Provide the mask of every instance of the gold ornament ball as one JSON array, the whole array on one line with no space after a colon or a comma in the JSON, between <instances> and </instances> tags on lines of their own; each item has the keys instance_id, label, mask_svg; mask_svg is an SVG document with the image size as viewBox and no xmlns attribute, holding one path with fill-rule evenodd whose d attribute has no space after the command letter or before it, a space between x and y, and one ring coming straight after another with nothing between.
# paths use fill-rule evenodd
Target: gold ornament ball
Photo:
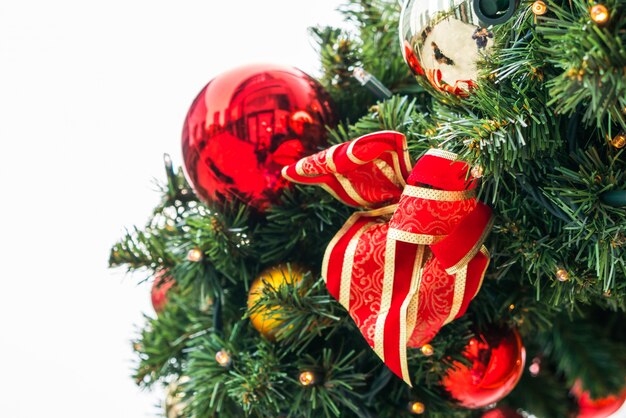
<instances>
[{"instance_id":1,"label":"gold ornament ball","mask_svg":"<svg viewBox=\"0 0 626 418\"><path fill-rule=\"evenodd\" d=\"M556 272L556 277L558 281L564 282L569 280L569 275L568 271L562 268L558 268Z\"/></svg>"},{"instance_id":2,"label":"gold ornament ball","mask_svg":"<svg viewBox=\"0 0 626 418\"><path fill-rule=\"evenodd\" d=\"M610 16L608 10L606 6L602 4L596 4L590 8L590 16L593 21L598 24L603 24L608 22Z\"/></svg>"},{"instance_id":3,"label":"gold ornament ball","mask_svg":"<svg viewBox=\"0 0 626 418\"><path fill-rule=\"evenodd\" d=\"M620 149L626 146L626 132L622 131L623 132L618 133L610 142L613 147L617 149Z\"/></svg>"},{"instance_id":4,"label":"gold ornament ball","mask_svg":"<svg viewBox=\"0 0 626 418\"><path fill-rule=\"evenodd\" d=\"M291 268L286 264L281 264L264 270L253 282L249 291L247 303L248 310L252 309L263 295L266 284L275 289L277 289L286 284L296 285L300 283L306 271L303 267L291 263ZM276 330L283 322L283 321L275 311L280 309L278 307L274 307L262 309L257 308L250 316L251 323L262 335L269 339L274 339Z\"/></svg>"},{"instance_id":5,"label":"gold ornament ball","mask_svg":"<svg viewBox=\"0 0 626 418\"><path fill-rule=\"evenodd\" d=\"M425 406L423 403L419 402L413 402L409 404L409 409L412 414L419 415L424 413L425 411Z\"/></svg>"},{"instance_id":6,"label":"gold ornament ball","mask_svg":"<svg viewBox=\"0 0 626 418\"><path fill-rule=\"evenodd\" d=\"M536 0L532 5L532 11L534 15L540 16L546 14L548 10L547 6L543 1L539 0Z\"/></svg>"}]
</instances>

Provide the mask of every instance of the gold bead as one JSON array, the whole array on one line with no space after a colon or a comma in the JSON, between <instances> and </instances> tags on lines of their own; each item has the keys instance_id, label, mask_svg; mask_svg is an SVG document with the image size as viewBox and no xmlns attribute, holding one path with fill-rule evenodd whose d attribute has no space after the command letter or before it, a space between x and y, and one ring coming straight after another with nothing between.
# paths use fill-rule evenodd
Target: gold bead
<instances>
[{"instance_id":1,"label":"gold bead","mask_svg":"<svg viewBox=\"0 0 626 418\"><path fill-rule=\"evenodd\" d=\"M484 172L484 171L483 167L479 165L475 165L471 170L470 174L475 178L480 178L483 176Z\"/></svg>"},{"instance_id":2,"label":"gold bead","mask_svg":"<svg viewBox=\"0 0 626 418\"><path fill-rule=\"evenodd\" d=\"M431 344L426 344L422 346L421 349L422 354L426 356L430 356L434 354L434 350Z\"/></svg>"},{"instance_id":3,"label":"gold bead","mask_svg":"<svg viewBox=\"0 0 626 418\"><path fill-rule=\"evenodd\" d=\"M618 133L610 142L611 145L616 148L619 149L623 148L626 144L626 132L622 131L622 132Z\"/></svg>"},{"instance_id":4,"label":"gold bead","mask_svg":"<svg viewBox=\"0 0 626 418\"><path fill-rule=\"evenodd\" d=\"M610 17L609 12L606 6L602 4L596 4L590 8L590 16L593 21L598 24L603 24L608 21Z\"/></svg>"},{"instance_id":5,"label":"gold bead","mask_svg":"<svg viewBox=\"0 0 626 418\"><path fill-rule=\"evenodd\" d=\"M316 379L314 373L310 371L304 371L300 373L299 378L300 383L304 386L308 386L314 384Z\"/></svg>"},{"instance_id":6,"label":"gold bead","mask_svg":"<svg viewBox=\"0 0 626 418\"><path fill-rule=\"evenodd\" d=\"M558 268L556 272L556 277L558 281L564 282L569 280L569 275L568 271L562 268Z\"/></svg>"},{"instance_id":7,"label":"gold bead","mask_svg":"<svg viewBox=\"0 0 626 418\"><path fill-rule=\"evenodd\" d=\"M203 255L202 251L198 248L193 248L188 252L187 256L187 260L193 262L198 262L202 260L203 256Z\"/></svg>"},{"instance_id":8,"label":"gold bead","mask_svg":"<svg viewBox=\"0 0 626 418\"><path fill-rule=\"evenodd\" d=\"M509 306L509 310L512 311L515 309L515 305L514 304L510 304Z\"/></svg>"},{"instance_id":9,"label":"gold bead","mask_svg":"<svg viewBox=\"0 0 626 418\"><path fill-rule=\"evenodd\" d=\"M531 8L534 15L540 16L546 14L548 10L547 5L543 2L544 1L538 0L533 3Z\"/></svg>"},{"instance_id":10,"label":"gold bead","mask_svg":"<svg viewBox=\"0 0 626 418\"><path fill-rule=\"evenodd\" d=\"M216 353L215 358L217 363L221 366L225 368L230 366L232 361L231 357L229 353L223 350L221 350Z\"/></svg>"},{"instance_id":11,"label":"gold bead","mask_svg":"<svg viewBox=\"0 0 626 418\"><path fill-rule=\"evenodd\" d=\"M409 409L412 414L417 414L415 415L423 414L425 411L425 406L423 403L419 402L413 402L409 404Z\"/></svg>"}]
</instances>

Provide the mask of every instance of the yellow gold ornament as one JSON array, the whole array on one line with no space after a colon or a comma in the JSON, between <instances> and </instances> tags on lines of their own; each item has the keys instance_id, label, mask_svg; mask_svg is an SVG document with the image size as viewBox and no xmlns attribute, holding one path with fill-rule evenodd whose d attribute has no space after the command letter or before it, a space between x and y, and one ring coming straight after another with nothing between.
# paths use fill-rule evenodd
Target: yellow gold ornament
<instances>
[{"instance_id":1,"label":"yellow gold ornament","mask_svg":"<svg viewBox=\"0 0 626 418\"><path fill-rule=\"evenodd\" d=\"M291 264L291 268L286 264L281 264L264 270L253 282L249 291L247 303L248 310L252 310L263 295L264 290L267 285L275 289L277 289L286 284L296 285L301 282L306 270L298 265ZM269 308L265 307L257 307L250 315L250 319L253 326L256 329L264 336L269 339L274 339L277 328L284 322L275 311L280 309L276 307Z\"/></svg>"},{"instance_id":2,"label":"yellow gold ornament","mask_svg":"<svg viewBox=\"0 0 626 418\"><path fill-rule=\"evenodd\" d=\"M548 10L547 6L543 1L539 0L536 0L532 5L531 9L533 13L537 16L540 16L546 14Z\"/></svg>"},{"instance_id":3,"label":"yellow gold ornament","mask_svg":"<svg viewBox=\"0 0 626 418\"><path fill-rule=\"evenodd\" d=\"M603 24L609 21L610 15L608 10L606 6L602 4L596 4L590 8L590 16L593 21L598 24Z\"/></svg>"},{"instance_id":4,"label":"yellow gold ornament","mask_svg":"<svg viewBox=\"0 0 626 418\"><path fill-rule=\"evenodd\" d=\"M423 403L419 402L411 402L409 405L409 410L412 414L419 415L424 413L425 411L425 406Z\"/></svg>"},{"instance_id":5,"label":"yellow gold ornament","mask_svg":"<svg viewBox=\"0 0 626 418\"><path fill-rule=\"evenodd\" d=\"M610 143L614 148L619 149L623 148L626 144L626 132L622 131L616 135L610 142Z\"/></svg>"}]
</instances>

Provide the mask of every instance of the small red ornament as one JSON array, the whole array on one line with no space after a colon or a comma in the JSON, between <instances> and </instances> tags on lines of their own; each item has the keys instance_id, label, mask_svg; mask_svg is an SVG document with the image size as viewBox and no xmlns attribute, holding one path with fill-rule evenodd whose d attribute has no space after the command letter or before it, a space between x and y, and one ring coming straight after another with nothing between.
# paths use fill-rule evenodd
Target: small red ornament
<instances>
[{"instance_id":1,"label":"small red ornament","mask_svg":"<svg viewBox=\"0 0 626 418\"><path fill-rule=\"evenodd\" d=\"M498 407L490 410L484 413L481 418L523 418L523 416L518 413L514 410L508 407L504 406L502 407Z\"/></svg>"},{"instance_id":2,"label":"small red ornament","mask_svg":"<svg viewBox=\"0 0 626 418\"><path fill-rule=\"evenodd\" d=\"M152 304L154 309L157 314L161 313L164 309L168 301L167 294L170 288L175 284L175 280L167 274L167 270L160 270L155 276L151 291L151 298Z\"/></svg>"},{"instance_id":3,"label":"small red ornament","mask_svg":"<svg viewBox=\"0 0 626 418\"><path fill-rule=\"evenodd\" d=\"M470 367L455 361L453 366L444 377L442 383L445 388L456 401L464 407L473 409L487 406L504 398L516 385L522 374L525 361L525 349L518 331L514 329L500 328L494 328L485 333L477 335L471 339L463 354L470 363Z\"/></svg>"},{"instance_id":4,"label":"small red ornament","mask_svg":"<svg viewBox=\"0 0 626 418\"><path fill-rule=\"evenodd\" d=\"M243 66L218 75L205 86L191 105L183 127L182 146L186 174L199 198L207 202L222 203L230 201L235 197L262 211L268 208L288 183L281 175L282 167L295 162L306 155L314 153L327 144L325 125L333 125L334 117L330 98L321 85L312 78L296 68L265 64Z\"/></svg>"},{"instance_id":5,"label":"small red ornament","mask_svg":"<svg viewBox=\"0 0 626 418\"><path fill-rule=\"evenodd\" d=\"M571 390L572 394L577 398L579 410L577 418L604 418L609 417L614 413L619 410L626 400L626 388L618 394L612 394L603 398L593 400L588 391L584 391L581 380L577 380Z\"/></svg>"}]
</instances>

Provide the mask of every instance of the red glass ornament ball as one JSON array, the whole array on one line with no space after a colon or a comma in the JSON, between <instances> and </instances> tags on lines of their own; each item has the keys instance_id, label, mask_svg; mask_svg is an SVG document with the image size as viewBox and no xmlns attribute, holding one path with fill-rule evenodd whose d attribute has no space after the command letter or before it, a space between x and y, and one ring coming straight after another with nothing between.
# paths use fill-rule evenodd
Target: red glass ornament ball
<instances>
[{"instance_id":1,"label":"red glass ornament ball","mask_svg":"<svg viewBox=\"0 0 626 418\"><path fill-rule=\"evenodd\" d=\"M191 105L184 123L182 138L182 148L186 174L198 197L205 202L224 203L236 198L262 211L269 207L289 184L281 175L282 167L296 162L303 157L314 153L327 146L325 125L333 126L335 119L330 97L316 80L296 68L269 64L261 64L240 67L218 75L205 86Z\"/></svg>"},{"instance_id":2,"label":"red glass ornament ball","mask_svg":"<svg viewBox=\"0 0 626 418\"><path fill-rule=\"evenodd\" d=\"M170 288L175 284L175 280L170 276L168 275L166 270L160 270L155 276L151 291L151 298L152 304L154 309L157 314L162 312L167 304L168 300L167 294Z\"/></svg>"},{"instance_id":3,"label":"red glass ornament ball","mask_svg":"<svg viewBox=\"0 0 626 418\"><path fill-rule=\"evenodd\" d=\"M442 383L445 388L460 405L472 409L484 407L502 399L512 391L522 375L525 361L525 349L518 331L514 329L502 328L494 328L484 333L478 334L472 338L466 347L463 355L469 362L469 366L456 361L443 378Z\"/></svg>"},{"instance_id":4,"label":"red glass ornament ball","mask_svg":"<svg viewBox=\"0 0 626 418\"><path fill-rule=\"evenodd\" d=\"M612 394L600 399L592 399L590 393L584 390L581 381L577 380L572 388L571 392L577 399L579 411L576 417L579 418L607 418L619 410L626 400L626 388L618 394Z\"/></svg>"}]
</instances>

